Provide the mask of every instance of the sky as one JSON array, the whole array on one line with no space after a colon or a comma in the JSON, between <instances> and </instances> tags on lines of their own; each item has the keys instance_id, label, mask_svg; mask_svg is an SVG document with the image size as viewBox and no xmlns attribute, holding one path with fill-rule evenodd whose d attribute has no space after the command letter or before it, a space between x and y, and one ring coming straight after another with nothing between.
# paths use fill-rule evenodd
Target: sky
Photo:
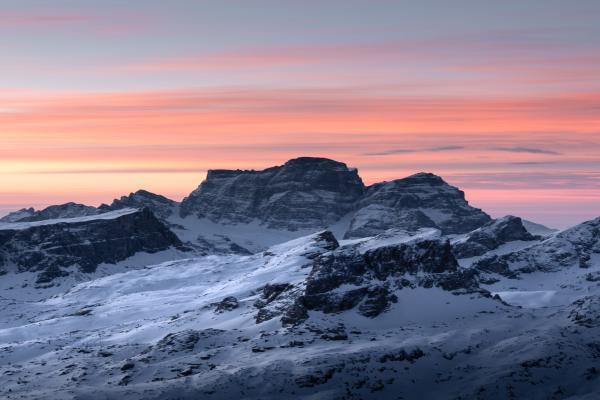
<instances>
[{"instance_id":1,"label":"sky","mask_svg":"<svg viewBox=\"0 0 600 400\"><path fill-rule=\"evenodd\" d=\"M143 188L180 200L199 185L209 168L262 169L299 156L327 156L357 168L366 184L400 178L422 171L434 172L465 191L469 202L496 217L512 213L559 229L600 215L600 2L596 0L415 1L367 0L289 1L285 0L155 1L64 1L0 0L0 214L27 206L39 207L72 201L95 205Z\"/></svg>"}]
</instances>

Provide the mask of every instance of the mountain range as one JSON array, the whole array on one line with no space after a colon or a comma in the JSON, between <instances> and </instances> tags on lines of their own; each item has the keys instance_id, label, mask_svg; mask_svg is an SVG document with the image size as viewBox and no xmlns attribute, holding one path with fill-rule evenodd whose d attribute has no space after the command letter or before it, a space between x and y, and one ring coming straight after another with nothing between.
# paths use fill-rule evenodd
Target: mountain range
<instances>
[{"instance_id":1,"label":"mountain range","mask_svg":"<svg viewBox=\"0 0 600 400\"><path fill-rule=\"evenodd\" d=\"M355 169L331 159L303 157L263 170L210 170L205 180L180 203L142 189L98 207L69 203L40 210L23 209L0 218L0 392L4 399L54 398L59 399L231 399L332 399L426 398L433 399L596 399L600 385L600 217L560 232L511 215L496 219L468 204L464 193L431 172L366 186Z\"/></svg>"}]
</instances>

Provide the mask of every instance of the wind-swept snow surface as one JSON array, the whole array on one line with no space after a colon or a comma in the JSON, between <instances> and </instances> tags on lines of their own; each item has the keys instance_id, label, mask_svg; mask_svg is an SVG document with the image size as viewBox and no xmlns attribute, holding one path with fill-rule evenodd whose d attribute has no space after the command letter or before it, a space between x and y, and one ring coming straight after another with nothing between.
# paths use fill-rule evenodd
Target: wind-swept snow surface
<instances>
[{"instance_id":1,"label":"wind-swept snow surface","mask_svg":"<svg viewBox=\"0 0 600 400\"><path fill-rule=\"evenodd\" d=\"M477 290L451 289L425 284L436 275L423 270L387 275L363 275L362 286L387 284L395 299L384 312L373 317L365 316L360 304L334 312L309 309L306 320L286 325L277 307L285 308L316 276L320 263L330 258L351 257L362 263L393 251L416 251L424 246L444 246L437 229L415 232L391 231L369 239L337 242L330 233L323 232L292 240L255 255L210 256L176 261L107 276L79 284L68 291L40 301L11 300L8 290L3 290L0 317L5 322L0 329L0 394L7 399L51 398L56 399L213 399L348 398L352 399L411 398L417 395L423 398L547 399L559 393L576 398L592 398L600 388L597 368L600 355L599 324L594 322L600 313L598 282L583 275L568 282L566 290L550 283L565 279L564 271L546 272L548 287L534 290L540 278L532 274L519 280L502 278L489 289L501 298ZM344 283L329 294L346 292L349 285ZM594 278L600 268L594 267L585 272ZM261 320L265 309L277 316ZM513 285L519 290L492 290ZM392 284L406 279L406 286ZM561 295L565 301L552 301Z\"/></svg>"}]
</instances>

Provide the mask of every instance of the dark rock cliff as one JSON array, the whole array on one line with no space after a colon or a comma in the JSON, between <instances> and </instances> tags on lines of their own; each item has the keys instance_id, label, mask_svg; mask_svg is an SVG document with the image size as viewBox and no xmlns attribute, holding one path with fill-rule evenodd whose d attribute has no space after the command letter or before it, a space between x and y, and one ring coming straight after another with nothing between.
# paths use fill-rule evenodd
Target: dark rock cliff
<instances>
[{"instance_id":1,"label":"dark rock cliff","mask_svg":"<svg viewBox=\"0 0 600 400\"><path fill-rule=\"evenodd\" d=\"M173 247L183 248L179 239L147 209L143 209L108 219L101 218L77 222L63 222L28 226L20 229L0 229L0 262L3 268L16 267L17 271L41 271L39 282L49 281L58 276L64 275L63 267L76 266L83 272L93 272L100 263L117 263L139 252L155 253Z\"/></svg>"}]
</instances>

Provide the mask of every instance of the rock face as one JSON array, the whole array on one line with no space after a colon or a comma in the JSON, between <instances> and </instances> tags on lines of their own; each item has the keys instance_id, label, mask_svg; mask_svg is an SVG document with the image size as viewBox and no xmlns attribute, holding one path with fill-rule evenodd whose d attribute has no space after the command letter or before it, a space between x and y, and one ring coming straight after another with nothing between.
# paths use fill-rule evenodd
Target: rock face
<instances>
[{"instance_id":1,"label":"rock face","mask_svg":"<svg viewBox=\"0 0 600 400\"><path fill-rule=\"evenodd\" d=\"M457 188L449 185L441 178L433 174L427 173L420 173L409 177L388 182L378 183L368 187L365 194L357 203L357 211L346 234L346 238L372 236L390 228L412 229L426 227L432 227L440 229L444 234L454 234L470 232L491 221L491 217L479 209L471 207L465 199L464 193Z\"/></svg>"},{"instance_id":2,"label":"rock face","mask_svg":"<svg viewBox=\"0 0 600 400\"><path fill-rule=\"evenodd\" d=\"M539 237L534 236L527 231L520 218L512 216L507 216L495 220L476 230L458 239L452 243L454 255L459 258L464 258L480 256L509 242L516 241L530 241L535 240Z\"/></svg>"},{"instance_id":3,"label":"rock face","mask_svg":"<svg viewBox=\"0 0 600 400\"><path fill-rule=\"evenodd\" d=\"M345 164L330 159L304 157L288 161L282 166L269 168L261 171L247 170L210 170L205 181L181 203L180 212L181 217L192 215L225 225L246 224L255 221L267 228L295 231L324 229L340 221L345 215L352 215L352 220L344 238L373 236L391 228L413 230L429 227L441 229L445 234L467 233L492 221L487 214L469 205L462 191L446 183L438 176L428 173L420 173L407 178L375 184L366 189L356 170L348 168Z\"/></svg>"},{"instance_id":4,"label":"rock face","mask_svg":"<svg viewBox=\"0 0 600 400\"><path fill-rule=\"evenodd\" d=\"M115 200L109 205L104 204L99 207L100 210L104 212L128 208L134 208L141 209L146 207L150 209L159 219L164 220L172 215L178 203L161 195L156 194L143 190L140 190Z\"/></svg>"},{"instance_id":5,"label":"rock face","mask_svg":"<svg viewBox=\"0 0 600 400\"><path fill-rule=\"evenodd\" d=\"M210 170L205 181L182 202L180 212L182 217L193 215L223 224L249 223L257 219L260 224L273 229L299 230L320 229L334 223L353 209L355 203L363 193L364 186L356 170L348 168L345 164L328 159L303 157L288 161L282 166L269 168L261 171L245 170Z\"/></svg>"},{"instance_id":6,"label":"rock face","mask_svg":"<svg viewBox=\"0 0 600 400\"><path fill-rule=\"evenodd\" d=\"M369 317L377 316L389 308L391 304L396 302L395 291L404 287L428 287L437 286L450 291L458 290L479 291L478 285L472 272L462 272L458 270L458 264L452 253L450 244L446 241L438 240L419 239L412 241L372 249L363 253L354 249L340 249L331 253L325 254L316 259L312 270L307 280L305 293L299 300L299 304L309 310L318 310L327 313L336 313L357 307L360 314Z\"/></svg>"},{"instance_id":7,"label":"rock face","mask_svg":"<svg viewBox=\"0 0 600 400\"><path fill-rule=\"evenodd\" d=\"M257 324L283 315L286 324L292 324L298 321L302 321L308 317L306 309L297 303L298 299L304 292L306 285L305 278L307 273L302 273L303 277L295 282L276 281L268 283L261 288L259 297L254 303L254 307L258 309L255 318ZM262 254L268 259L267 265L279 267L286 264L286 259L293 264L300 270L309 270L317 258L338 248L339 244L334 235L328 230L311 235L306 238L297 239L297 246L290 248L286 246L271 248L274 252L268 251ZM288 280L292 276L286 276Z\"/></svg>"},{"instance_id":8,"label":"rock face","mask_svg":"<svg viewBox=\"0 0 600 400\"><path fill-rule=\"evenodd\" d=\"M48 221L28 223L5 225L0 230L0 265L4 269L13 267L18 271L40 271L38 283L48 282L56 277L66 275L62 267L77 266L83 272L93 272L100 263L115 263L131 256L138 252L154 253L174 246L181 247L182 245L178 238L154 216L150 210L146 209L138 211L132 209L112 214L103 214L101 218L95 219L91 217L68 220L60 220L55 223Z\"/></svg>"},{"instance_id":9,"label":"rock face","mask_svg":"<svg viewBox=\"0 0 600 400\"><path fill-rule=\"evenodd\" d=\"M9 214L0 220L0 222L26 222L48 220L66 218L72 218L95 215L99 214L100 212L97 208L76 203L70 202L63 204L50 206L40 211L36 211L32 208L19 210L19 211Z\"/></svg>"},{"instance_id":10,"label":"rock face","mask_svg":"<svg viewBox=\"0 0 600 400\"><path fill-rule=\"evenodd\" d=\"M33 216L35 212L34 208L30 207L31 208L24 208L10 213L1 218L0 217L0 222L9 223L17 222L21 220L22 219Z\"/></svg>"},{"instance_id":11,"label":"rock face","mask_svg":"<svg viewBox=\"0 0 600 400\"><path fill-rule=\"evenodd\" d=\"M370 243L361 243L339 247L333 240L325 241L331 243L322 253L314 257L310 273L303 282L293 285L284 282L266 285L255 305L259 310L255 321L259 323L280 316L284 325L296 325L306 320L310 311L321 311L325 313L337 313L356 308L359 314L372 318L386 311L397 299L396 292L404 288L437 287L449 291L465 293L480 293L488 296L487 292L479 288L477 281L477 272L473 270L459 270L458 265L448 241L436 238L432 234L416 236L406 232L402 235L395 231L398 243L390 244L392 235L384 234L372 239ZM334 237L328 232L323 232L323 237Z\"/></svg>"},{"instance_id":12,"label":"rock face","mask_svg":"<svg viewBox=\"0 0 600 400\"><path fill-rule=\"evenodd\" d=\"M483 258L475 263L474 267L482 271L502 274L508 276L513 276L523 273L539 271L554 271L568 267L576 267L587 268L591 266L592 257L600 255L600 217L561 232L539 243L527 248L500 256L492 256Z\"/></svg>"},{"instance_id":13,"label":"rock face","mask_svg":"<svg viewBox=\"0 0 600 400\"><path fill-rule=\"evenodd\" d=\"M600 326L600 297L596 296L587 296L572 303L570 307L569 319L574 323L581 326L589 328L598 327Z\"/></svg>"}]
</instances>

